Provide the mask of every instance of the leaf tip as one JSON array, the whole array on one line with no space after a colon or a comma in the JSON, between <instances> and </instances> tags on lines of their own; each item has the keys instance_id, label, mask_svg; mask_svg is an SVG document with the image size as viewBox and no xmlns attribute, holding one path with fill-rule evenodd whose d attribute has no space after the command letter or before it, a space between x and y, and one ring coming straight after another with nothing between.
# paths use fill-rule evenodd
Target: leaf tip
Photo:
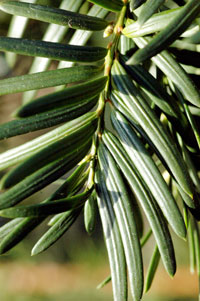
<instances>
[{"instance_id":1,"label":"leaf tip","mask_svg":"<svg viewBox=\"0 0 200 301\"><path fill-rule=\"evenodd\" d=\"M0 255L4 255L6 253L6 249L5 251L3 246L2 248L0 244Z\"/></svg>"},{"instance_id":2,"label":"leaf tip","mask_svg":"<svg viewBox=\"0 0 200 301\"><path fill-rule=\"evenodd\" d=\"M173 280L175 275L176 270L174 273L169 273L170 278Z\"/></svg>"},{"instance_id":3,"label":"leaf tip","mask_svg":"<svg viewBox=\"0 0 200 301\"><path fill-rule=\"evenodd\" d=\"M128 61L127 59L126 65L135 65L139 64L133 55Z\"/></svg>"},{"instance_id":4,"label":"leaf tip","mask_svg":"<svg viewBox=\"0 0 200 301\"><path fill-rule=\"evenodd\" d=\"M31 256L34 256L39 254L40 252L37 251L37 247L36 249L35 246L34 246L31 251Z\"/></svg>"},{"instance_id":5,"label":"leaf tip","mask_svg":"<svg viewBox=\"0 0 200 301\"><path fill-rule=\"evenodd\" d=\"M18 111L19 113L19 109L15 110L15 111L11 113L11 117L14 118L19 118Z\"/></svg>"},{"instance_id":6,"label":"leaf tip","mask_svg":"<svg viewBox=\"0 0 200 301\"><path fill-rule=\"evenodd\" d=\"M188 240L187 239L187 231L185 226L181 231L178 232L180 233L177 233L180 238L184 241Z\"/></svg>"},{"instance_id":7,"label":"leaf tip","mask_svg":"<svg viewBox=\"0 0 200 301\"><path fill-rule=\"evenodd\" d=\"M0 183L0 190L7 190L5 189L9 188L9 184L7 187L7 175L4 175L1 180Z\"/></svg>"},{"instance_id":8,"label":"leaf tip","mask_svg":"<svg viewBox=\"0 0 200 301\"><path fill-rule=\"evenodd\" d=\"M145 294L149 291L150 287L149 285L146 285L144 289L144 292Z\"/></svg>"},{"instance_id":9,"label":"leaf tip","mask_svg":"<svg viewBox=\"0 0 200 301\"><path fill-rule=\"evenodd\" d=\"M171 279L173 279L176 273L177 267L175 262L172 266L167 269L167 271Z\"/></svg>"},{"instance_id":10,"label":"leaf tip","mask_svg":"<svg viewBox=\"0 0 200 301\"><path fill-rule=\"evenodd\" d=\"M0 216L3 217L4 217L4 210L0 210Z\"/></svg>"}]
</instances>

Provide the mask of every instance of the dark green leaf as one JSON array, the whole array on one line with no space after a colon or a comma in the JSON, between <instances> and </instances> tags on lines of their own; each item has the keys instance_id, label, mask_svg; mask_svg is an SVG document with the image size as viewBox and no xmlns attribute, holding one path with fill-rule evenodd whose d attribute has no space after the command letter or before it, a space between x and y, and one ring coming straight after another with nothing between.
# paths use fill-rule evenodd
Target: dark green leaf
<instances>
[{"instance_id":1,"label":"dark green leaf","mask_svg":"<svg viewBox=\"0 0 200 301\"><path fill-rule=\"evenodd\" d=\"M123 246L120 233L115 214L113 210L107 189L105 185L104 179L99 169L97 169L95 175L96 188L97 194L97 198L99 209L100 216L102 223L103 230L105 242L108 254L111 272L113 292L114 296L114 300L118 300L123 301L127 300L127 276L126 265Z\"/></svg>"},{"instance_id":2,"label":"dark green leaf","mask_svg":"<svg viewBox=\"0 0 200 301\"><path fill-rule=\"evenodd\" d=\"M147 1L145 0L130 0L130 6L131 10L137 9L139 7L144 3Z\"/></svg>"},{"instance_id":3,"label":"dark green leaf","mask_svg":"<svg viewBox=\"0 0 200 301\"><path fill-rule=\"evenodd\" d=\"M116 109L122 113L129 121L134 127L141 135L141 136L145 138L145 140L150 144L148 145L152 145L152 143L148 136L147 137L146 133L140 125L136 119L134 119L133 115L129 109L126 104L121 97L120 92L116 90L112 90L112 94L110 96L112 103Z\"/></svg>"},{"instance_id":4,"label":"dark green leaf","mask_svg":"<svg viewBox=\"0 0 200 301\"><path fill-rule=\"evenodd\" d=\"M142 296L143 288L143 267L141 249L137 227L132 213L133 209L129 195L119 171L114 160L107 150L101 143L98 150L98 158L102 174L103 174L110 200L111 200L115 213L124 248L125 256L127 264L129 278L130 280L130 286L132 295L135 300L140 300Z\"/></svg>"},{"instance_id":5,"label":"dark green leaf","mask_svg":"<svg viewBox=\"0 0 200 301\"><path fill-rule=\"evenodd\" d=\"M196 194L194 191L194 195L192 200L189 195L185 193L178 183L175 180L174 182L176 185L181 197L184 202L189 208L190 209L195 212L195 211L199 212L199 199L196 200L195 195ZM195 208L190 208L190 205L193 201L195 205Z\"/></svg>"},{"instance_id":6,"label":"dark green leaf","mask_svg":"<svg viewBox=\"0 0 200 301\"><path fill-rule=\"evenodd\" d=\"M0 140L7 138L32 132L51 127L69 121L73 120L78 117L90 111L97 103L99 97L96 97L81 103L73 106L60 108L45 112L37 114L36 115L17 120L13 120L9 122L0 125Z\"/></svg>"},{"instance_id":7,"label":"dark green leaf","mask_svg":"<svg viewBox=\"0 0 200 301\"><path fill-rule=\"evenodd\" d=\"M25 117L44 112L55 109L61 108L64 110L65 107L70 109L78 105L82 106L87 100L90 100L99 94L103 89L107 80L107 77L101 77L94 80L89 81L84 83L75 85L66 89L41 97L29 102L18 109L15 115L19 117Z\"/></svg>"},{"instance_id":8,"label":"dark green leaf","mask_svg":"<svg viewBox=\"0 0 200 301\"><path fill-rule=\"evenodd\" d=\"M124 56L120 56L120 60L123 66L127 72L134 80L139 86L142 90L144 98L148 101L151 101L165 113L167 117L174 127L183 138L186 143L191 146L196 145L195 137L191 133L191 129L188 121L186 117L181 110L181 109L175 98L167 93L166 89L151 75L151 73L146 70L143 66L139 65L135 66L127 65L126 64L128 57Z\"/></svg>"},{"instance_id":9,"label":"dark green leaf","mask_svg":"<svg viewBox=\"0 0 200 301\"><path fill-rule=\"evenodd\" d=\"M85 161L79 165L78 166L64 182L56 191L56 192L52 194L48 201L51 200L56 200L61 199L67 196L71 196L72 195L80 190L80 183L83 183L82 180L85 182L86 179L88 174L87 171L85 173L85 169L88 163L89 162ZM81 189L83 186L82 184Z\"/></svg>"},{"instance_id":10,"label":"dark green leaf","mask_svg":"<svg viewBox=\"0 0 200 301\"><path fill-rule=\"evenodd\" d=\"M156 246L153 253L149 266L147 273L146 280L145 288L145 292L147 292L150 288L152 283L157 269L159 264L160 259L160 255L158 247Z\"/></svg>"},{"instance_id":11,"label":"dark green leaf","mask_svg":"<svg viewBox=\"0 0 200 301\"><path fill-rule=\"evenodd\" d=\"M6 51L13 52L18 54L31 56L38 57L43 57L58 60L74 62L82 62L87 63L95 62L101 60L105 57L107 53L107 49L101 47L85 46L69 45L43 41L35 40L31 40L15 38L4 37L0 37L0 51Z\"/></svg>"},{"instance_id":12,"label":"dark green leaf","mask_svg":"<svg viewBox=\"0 0 200 301\"><path fill-rule=\"evenodd\" d=\"M132 20L128 19L128 23L130 23L122 31L124 35L130 38L138 37L148 35L159 31L165 28L177 14L179 12L180 8L176 8L176 9L167 10L153 15L142 27L139 27L138 21L134 22Z\"/></svg>"},{"instance_id":13,"label":"dark green leaf","mask_svg":"<svg viewBox=\"0 0 200 301\"><path fill-rule=\"evenodd\" d=\"M135 221L140 240L143 235L145 225L144 224L143 216L141 212L141 210L138 204L138 201L135 195L135 194L130 187L127 182L126 178L124 176L123 179L126 185L126 189L128 194L131 201L132 210L133 214L133 217Z\"/></svg>"},{"instance_id":14,"label":"dark green leaf","mask_svg":"<svg viewBox=\"0 0 200 301\"><path fill-rule=\"evenodd\" d=\"M112 276L109 276L103 280L97 287L97 289L101 289L102 288L112 280L111 277Z\"/></svg>"},{"instance_id":15,"label":"dark green leaf","mask_svg":"<svg viewBox=\"0 0 200 301\"><path fill-rule=\"evenodd\" d=\"M86 141L90 140L96 129L97 124L97 120L95 120L91 123L87 123L81 127L75 130L70 134L56 142L53 143L39 151L34 155L29 158L23 162L15 168L7 173L3 178L1 182L1 187L4 189L10 188L11 186L15 185L41 168L54 161L60 159L65 156L70 155L78 150L82 144L84 145Z\"/></svg>"},{"instance_id":16,"label":"dark green leaf","mask_svg":"<svg viewBox=\"0 0 200 301\"><path fill-rule=\"evenodd\" d=\"M101 289L102 288L106 285L112 280L111 277L112 276L109 276L103 280L97 287L97 289ZM143 238L141 241L141 247L143 247L145 245L152 233L151 229Z\"/></svg>"},{"instance_id":17,"label":"dark green leaf","mask_svg":"<svg viewBox=\"0 0 200 301\"><path fill-rule=\"evenodd\" d=\"M141 247L142 247L147 243L150 238L152 234L152 230L151 229L141 238L140 243L141 243Z\"/></svg>"},{"instance_id":18,"label":"dark green leaf","mask_svg":"<svg viewBox=\"0 0 200 301\"><path fill-rule=\"evenodd\" d=\"M89 112L58 127L53 130L46 133L34 139L5 152L0 155L0 168L1 170L14 165L23 161L31 156L35 154L40 150L47 146L51 145L51 144L60 140L71 134L78 129L84 127L88 123L92 125L94 121L97 117L97 112Z\"/></svg>"},{"instance_id":19,"label":"dark green leaf","mask_svg":"<svg viewBox=\"0 0 200 301\"><path fill-rule=\"evenodd\" d=\"M122 62L123 66L127 72L144 90L149 96L152 101L167 115L175 118L179 118L179 123L180 121L180 110L174 99L168 95L166 91L164 89L154 77L142 66L134 66L126 65L126 63L128 59L128 57L124 56L120 56L120 62Z\"/></svg>"},{"instance_id":20,"label":"dark green leaf","mask_svg":"<svg viewBox=\"0 0 200 301\"><path fill-rule=\"evenodd\" d=\"M188 168L189 173L192 180L198 192L200 192L200 179L198 175L198 170L193 161L190 153L187 148L186 148L182 139L177 134L178 138L178 141L182 151L182 154Z\"/></svg>"},{"instance_id":21,"label":"dark green leaf","mask_svg":"<svg viewBox=\"0 0 200 301\"><path fill-rule=\"evenodd\" d=\"M113 1L107 0L88 0L88 1L98 5L102 7L111 11L117 12L121 10L123 5L123 2L120 0L111 0Z\"/></svg>"},{"instance_id":22,"label":"dark green leaf","mask_svg":"<svg viewBox=\"0 0 200 301\"><path fill-rule=\"evenodd\" d=\"M193 273L195 272L196 262L196 258L195 245L194 234L195 232L194 221L192 217L189 219L188 232L188 241L189 251L190 267L190 272Z\"/></svg>"},{"instance_id":23,"label":"dark green leaf","mask_svg":"<svg viewBox=\"0 0 200 301\"><path fill-rule=\"evenodd\" d=\"M94 191L86 202L84 206L84 220L85 228L88 234L90 235L94 232L97 220L97 203L96 194Z\"/></svg>"},{"instance_id":24,"label":"dark green leaf","mask_svg":"<svg viewBox=\"0 0 200 301\"><path fill-rule=\"evenodd\" d=\"M39 204L22 206L18 206L11 208L0 210L0 216L6 217L8 218L27 217L31 217L38 218L48 216L54 214L60 213L66 211L79 207L84 204L84 203L90 195L91 194L91 190L82 193L65 199L60 199L53 202L47 202Z\"/></svg>"},{"instance_id":25,"label":"dark green leaf","mask_svg":"<svg viewBox=\"0 0 200 301\"><path fill-rule=\"evenodd\" d=\"M112 69L112 76L114 85L118 90L118 92L124 103L131 113L134 119L143 129L146 134L151 142L163 158L167 164L174 176L185 191L187 193L191 196L193 195L193 189L190 178L185 165L181 156L172 139L169 135L165 130L158 118L151 108L149 106L139 91L130 79L123 67L119 63L116 59ZM191 207L195 207L193 203L191 203Z\"/></svg>"},{"instance_id":26,"label":"dark green leaf","mask_svg":"<svg viewBox=\"0 0 200 301\"><path fill-rule=\"evenodd\" d=\"M57 8L53 8L48 6L29 3L16 1L11 1L5 0L7 1L0 1L0 9L5 12L12 14L21 16L50 23L54 23L60 25L67 26L75 29L90 30L94 31L99 30L103 30L108 24L108 22L102 19L65 10Z\"/></svg>"},{"instance_id":27,"label":"dark green leaf","mask_svg":"<svg viewBox=\"0 0 200 301\"><path fill-rule=\"evenodd\" d=\"M6 230L7 231L12 228L9 232L9 234L1 241L0 246L0 254L2 254L6 252L20 242L27 235L47 217L42 217L40 218L18 218L11 221L2 228L1 226L0 231L1 234L1 228L4 235ZM84 170L87 163L86 162L81 164L61 186L47 199L43 202L49 202L53 200L58 200L70 195L73 191L79 178ZM16 227L13 228L12 227L14 223L14 226L16 223ZM76 209L74 210L78 210L80 209Z\"/></svg>"},{"instance_id":28,"label":"dark green leaf","mask_svg":"<svg viewBox=\"0 0 200 301\"><path fill-rule=\"evenodd\" d=\"M102 137L104 142L109 149L117 163L122 171L130 186L134 192L142 207L148 220L156 240L164 265L166 269L170 275L174 275L176 268L176 264L173 246L171 238L166 222L160 209L154 200L152 196L149 191L148 187L146 187L135 169L130 165L130 160L128 156L124 156L124 150L121 144L115 136L108 132L104 132Z\"/></svg>"},{"instance_id":29,"label":"dark green leaf","mask_svg":"<svg viewBox=\"0 0 200 301\"><path fill-rule=\"evenodd\" d=\"M56 160L52 162L41 168L8 190L0 195L0 208L2 209L10 207L20 202L29 196L45 187L59 178L76 165L87 153L91 145L91 140L89 140L74 152Z\"/></svg>"},{"instance_id":30,"label":"dark green leaf","mask_svg":"<svg viewBox=\"0 0 200 301\"><path fill-rule=\"evenodd\" d=\"M34 229L44 220L42 219L44 218L40 217L36 219L34 218L23 218L21 222L19 222L18 226L15 227L0 243L0 254L4 254L5 253L15 246L18 243L22 240Z\"/></svg>"},{"instance_id":31,"label":"dark green leaf","mask_svg":"<svg viewBox=\"0 0 200 301\"><path fill-rule=\"evenodd\" d=\"M122 144L126 153L129 156L131 164L137 169L146 184L159 205L161 209L167 220L177 235L184 238L186 235L186 231L184 222L182 216L174 199L168 188L168 187L161 174L151 157L136 134L122 114L118 112L113 110L111 114L111 118L113 125L119 136Z\"/></svg>"},{"instance_id":32,"label":"dark green leaf","mask_svg":"<svg viewBox=\"0 0 200 301\"><path fill-rule=\"evenodd\" d=\"M169 45L173 43L189 26L192 22L197 16L200 12L200 4L199 0L190 0L186 5L181 8L177 16L173 18L173 20L158 34L149 42L147 46L142 49L138 50L132 57L129 61L129 64L138 64L154 56L163 50Z\"/></svg>"},{"instance_id":33,"label":"dark green leaf","mask_svg":"<svg viewBox=\"0 0 200 301\"><path fill-rule=\"evenodd\" d=\"M0 80L0 95L2 95L20 92L51 87L62 85L74 82L85 80L95 76L99 71L100 73L101 68L93 66L88 66L84 65L82 66L76 66L74 67L55 70L41 72L8 78L6 79Z\"/></svg>"},{"instance_id":34,"label":"dark green leaf","mask_svg":"<svg viewBox=\"0 0 200 301\"><path fill-rule=\"evenodd\" d=\"M140 28L141 27L142 27L145 22L157 11L162 4L164 4L165 0L147 0L145 4L143 6L139 14L137 22Z\"/></svg>"},{"instance_id":35,"label":"dark green leaf","mask_svg":"<svg viewBox=\"0 0 200 301\"><path fill-rule=\"evenodd\" d=\"M88 164L87 160L86 162L83 162L68 179L66 183L66 188L68 191L68 196L74 195L75 194L82 190L87 181L88 181L89 169L88 169L84 172L79 169L80 167L81 169L81 165ZM48 224L49 226L53 226L61 217L65 215L65 213L55 214L49 221Z\"/></svg>"},{"instance_id":36,"label":"dark green leaf","mask_svg":"<svg viewBox=\"0 0 200 301\"><path fill-rule=\"evenodd\" d=\"M188 120L190 124L196 139L197 144L199 149L200 149L200 138L199 129L195 120L195 119L191 113L188 107L187 103L182 94L176 87L174 87L176 92L176 94L185 111L185 115L186 115Z\"/></svg>"},{"instance_id":37,"label":"dark green leaf","mask_svg":"<svg viewBox=\"0 0 200 301\"><path fill-rule=\"evenodd\" d=\"M188 101L197 106L200 107L200 93L194 83L181 66L170 54L166 49L159 54L154 57L152 57L152 61L162 70L165 75L171 79L173 83L175 83L180 90ZM137 45L141 48L148 44L149 39L145 38L135 38L134 40Z\"/></svg>"},{"instance_id":38,"label":"dark green leaf","mask_svg":"<svg viewBox=\"0 0 200 301\"><path fill-rule=\"evenodd\" d=\"M159 83L144 67L140 66L134 66L126 65L125 62L127 61L126 57L120 57L122 62L123 66L128 73L140 87L142 90L143 96L148 102L150 101L162 110L162 112L166 114L167 117L177 131L188 145L192 146L196 145L195 137L190 132L191 129L186 117L181 110L176 100L170 95L166 91Z\"/></svg>"},{"instance_id":39,"label":"dark green leaf","mask_svg":"<svg viewBox=\"0 0 200 301\"><path fill-rule=\"evenodd\" d=\"M82 210L82 206L81 208L74 209L67 212L63 214L59 220L42 236L34 246L31 253L32 255L36 255L44 251L54 244L58 239L62 237L65 233L71 226L76 220L80 214Z\"/></svg>"},{"instance_id":40,"label":"dark green leaf","mask_svg":"<svg viewBox=\"0 0 200 301\"><path fill-rule=\"evenodd\" d=\"M4 238L6 236L18 226L23 219L21 218L17 218L8 222L2 226L0 228L0 239Z\"/></svg>"}]
</instances>

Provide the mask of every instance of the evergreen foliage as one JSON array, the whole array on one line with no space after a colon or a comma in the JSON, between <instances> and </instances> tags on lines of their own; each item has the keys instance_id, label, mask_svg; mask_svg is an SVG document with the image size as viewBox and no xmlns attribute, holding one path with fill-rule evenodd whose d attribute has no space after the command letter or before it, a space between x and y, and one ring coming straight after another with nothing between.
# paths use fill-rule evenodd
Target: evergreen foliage
<instances>
[{"instance_id":1,"label":"evergreen foliage","mask_svg":"<svg viewBox=\"0 0 200 301\"><path fill-rule=\"evenodd\" d=\"M35 57L28 74L8 78L0 80L0 95L23 92L23 103L13 115L15 119L0 125L0 140L42 129L50 128L47 132L32 140L0 154L0 170L5 172L1 180L0 215L11 219L0 230L0 254L5 253L21 241L44 220L53 214L48 230L33 247L32 254L37 254L47 249L59 239L73 224L79 215L84 211L85 228L89 235L94 231L98 211L100 215L110 266L111 276L104 281L103 285L112 280L113 296L115 301L127 300L129 280L132 299L136 301L142 299L144 283L142 248L152 234L155 239L155 247L145 281L145 292L149 290L160 259L169 275L173 276L176 271L175 252L170 232L174 231L180 238L188 241L192 271L196 270L200 275L200 236L198 222L200 218L200 151L200 85L199 81L200 43L200 0L177 1L167 0L97 0L93 1L75 0L60 0L60 7L43 5L38 1L7 1L0 1L0 11L13 15L7 36L0 37L0 51L5 52L8 63L13 68L17 58L17 54ZM18 204L63 176L73 169L71 174L56 191L41 203L22 205ZM42 40L31 40L22 38L29 19L50 23ZM99 45L87 46L89 39L96 31L100 31L102 38ZM38 90L47 87L56 87L54 92L38 98L36 94ZM60 61L56 70L47 70L52 60ZM148 220L149 228L144 234L143 227L143 218ZM19 35L13 38L14 28L20 24ZM110 119L112 127L107 129L105 117ZM65 39L67 32L71 38L66 43ZM108 37L107 47L102 47Z\"/></svg>"}]
</instances>

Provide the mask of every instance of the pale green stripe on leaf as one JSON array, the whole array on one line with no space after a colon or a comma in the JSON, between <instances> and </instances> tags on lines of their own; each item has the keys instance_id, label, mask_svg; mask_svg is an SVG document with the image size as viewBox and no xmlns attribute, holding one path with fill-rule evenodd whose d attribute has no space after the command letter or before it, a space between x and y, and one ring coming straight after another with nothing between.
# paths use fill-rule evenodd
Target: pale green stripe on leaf
<instances>
[{"instance_id":1,"label":"pale green stripe on leaf","mask_svg":"<svg viewBox=\"0 0 200 301\"><path fill-rule=\"evenodd\" d=\"M157 11L162 4L164 4L165 0L147 0L145 4L143 6L139 14L137 22L140 28L143 24Z\"/></svg>"},{"instance_id":2,"label":"pale green stripe on leaf","mask_svg":"<svg viewBox=\"0 0 200 301\"><path fill-rule=\"evenodd\" d=\"M22 218L21 222L17 225L16 226L10 233L1 240L0 245L0 254L4 254L5 253L11 249L17 244L21 241L33 230L43 221L43 218L36 218L38 219L32 218Z\"/></svg>"},{"instance_id":3,"label":"pale green stripe on leaf","mask_svg":"<svg viewBox=\"0 0 200 301\"><path fill-rule=\"evenodd\" d=\"M83 104L87 101L99 95L103 89L107 81L107 77L101 77L94 80L89 81L69 87L61 91L52 93L38 98L31 101L18 108L14 115L18 117L24 117L31 116L35 114L39 114L43 112L46 112L50 110L62 108L63 109L68 107L69 109Z\"/></svg>"},{"instance_id":4,"label":"pale green stripe on leaf","mask_svg":"<svg viewBox=\"0 0 200 301\"><path fill-rule=\"evenodd\" d=\"M173 99L152 75L151 73L146 70L143 66L137 65L139 66L134 66L126 65L128 58L127 56L120 56L120 62L122 62L123 66L126 70L127 72L137 83L145 92L154 103L165 113L169 116L179 119L179 124L182 116L178 105L176 104L175 99Z\"/></svg>"},{"instance_id":5,"label":"pale green stripe on leaf","mask_svg":"<svg viewBox=\"0 0 200 301\"><path fill-rule=\"evenodd\" d=\"M11 220L2 226L0 228L0 239L3 239L5 237L18 226L23 219L21 218L18 218Z\"/></svg>"},{"instance_id":6,"label":"pale green stripe on leaf","mask_svg":"<svg viewBox=\"0 0 200 301\"><path fill-rule=\"evenodd\" d=\"M17 164L26 159L30 156L36 153L40 150L49 145L69 135L88 122L95 120L97 116L96 112L89 112L84 115L77 118L53 130L52 131L25 143L19 146L0 154L0 170L4 169L10 166Z\"/></svg>"},{"instance_id":7,"label":"pale green stripe on leaf","mask_svg":"<svg viewBox=\"0 0 200 301\"><path fill-rule=\"evenodd\" d=\"M200 93L194 83L181 66L172 56L167 50L163 51L159 54L152 58L152 60L172 82L177 85L177 86L183 94L186 99L193 104L199 107L200 107ZM142 38L135 38L134 40L138 47L142 48L146 45L148 44L149 39L140 37Z\"/></svg>"},{"instance_id":8,"label":"pale green stripe on leaf","mask_svg":"<svg viewBox=\"0 0 200 301\"><path fill-rule=\"evenodd\" d=\"M166 269L170 275L174 275L176 269L176 265L174 253L173 246L171 238L166 222L160 209L150 193L148 188L144 184L143 180L139 176L137 172L130 163L130 158L124 155L124 148L116 137L112 134L106 131L102 136L104 142L122 171L130 186L136 195L147 218L151 227L153 233L155 237L164 265ZM148 238L149 238L150 234L149 232L145 241L140 241L143 246Z\"/></svg>"},{"instance_id":9,"label":"pale green stripe on leaf","mask_svg":"<svg viewBox=\"0 0 200 301\"><path fill-rule=\"evenodd\" d=\"M124 247L125 256L127 264L128 273L130 281L130 286L132 295L135 300L140 300L142 295L143 287L143 266L142 262L141 249L139 239L139 235L137 227L135 221L134 216L131 211L133 211L130 196L114 160L104 145L100 144L98 151L98 157L100 166L106 185L111 202L114 209L122 240Z\"/></svg>"},{"instance_id":10,"label":"pale green stripe on leaf","mask_svg":"<svg viewBox=\"0 0 200 301\"><path fill-rule=\"evenodd\" d=\"M192 159L191 154L188 150L180 136L177 134L178 141L181 148L182 154L188 168L189 173L192 180L194 184L197 191L198 192L200 192L200 179L198 175L198 170L194 163Z\"/></svg>"},{"instance_id":11,"label":"pale green stripe on leaf","mask_svg":"<svg viewBox=\"0 0 200 301\"><path fill-rule=\"evenodd\" d=\"M123 301L127 300L127 275L125 258L124 254L124 250L119 229L116 218L105 184L104 179L99 169L97 169L95 174L95 178L97 193L97 199L99 210L101 220L103 229L104 237L107 250L111 272L113 290L114 300L117 301Z\"/></svg>"},{"instance_id":12,"label":"pale green stripe on leaf","mask_svg":"<svg viewBox=\"0 0 200 301\"><path fill-rule=\"evenodd\" d=\"M13 220L9 222L4 226L0 228L0 236L1 234L1 228L3 233L12 227L12 225L17 224L5 237L1 242L0 245L0 254L7 252L8 250L12 248L22 240L23 240L26 235L28 234L36 227L46 218L44 217L38 219L32 218L18 218ZM49 202L53 200L58 200L71 195L74 190L74 189L79 178L84 171L85 168L87 164L86 162L81 164L77 168L64 182L49 198L48 198L43 202Z\"/></svg>"},{"instance_id":13,"label":"pale green stripe on leaf","mask_svg":"<svg viewBox=\"0 0 200 301\"><path fill-rule=\"evenodd\" d=\"M8 138L27 133L37 131L42 129L49 128L62 123L70 121L90 111L97 103L99 97L95 97L91 99L80 104L77 104L73 106L60 108L37 114L32 116L16 120L11 121L0 125L0 140L3 139Z\"/></svg>"},{"instance_id":14,"label":"pale green stripe on leaf","mask_svg":"<svg viewBox=\"0 0 200 301\"><path fill-rule=\"evenodd\" d=\"M200 150L200 135L198 126L195 119L191 113L187 104L187 103L184 98L181 92L175 87L174 86L176 94L179 100L183 107L188 120L190 124L196 139L197 144Z\"/></svg>"},{"instance_id":15,"label":"pale green stripe on leaf","mask_svg":"<svg viewBox=\"0 0 200 301\"><path fill-rule=\"evenodd\" d=\"M147 141L150 141L150 145L154 144L154 147L158 153L167 163L173 174L177 180L183 188L189 195L193 195L193 189L190 178L185 165L178 150L172 140L170 136L164 128L160 121L154 112L150 107L144 98L141 94L139 90L134 84L124 69L116 59L111 71L113 82L113 87L118 89L118 93L124 104L124 106L128 108L134 125L136 120L136 128L138 128L138 124L143 130L143 132L139 131L143 137L143 133L145 133L144 138L148 137ZM195 205L192 202L191 207Z\"/></svg>"},{"instance_id":16,"label":"pale green stripe on leaf","mask_svg":"<svg viewBox=\"0 0 200 301\"><path fill-rule=\"evenodd\" d=\"M35 154L28 158L23 162L16 167L5 174L1 181L1 187L6 188L6 189L16 184L25 178L41 168L57 159L61 158L67 154L69 155L75 151L83 144L88 140L91 139L96 129L97 124L97 120L94 120L94 122L88 123L77 129L69 135L67 135L63 138L47 146L40 150Z\"/></svg>"},{"instance_id":17,"label":"pale green stripe on leaf","mask_svg":"<svg viewBox=\"0 0 200 301\"><path fill-rule=\"evenodd\" d=\"M156 166L150 155L141 142L137 135L131 127L128 122L123 116L120 112L116 112L112 111L111 119L113 125L121 140L121 142L133 165L138 171L151 192L159 205L163 213L171 226L177 235L181 237L185 237L186 232L183 219L177 205L164 180L160 172Z\"/></svg>"},{"instance_id":18,"label":"pale green stripe on leaf","mask_svg":"<svg viewBox=\"0 0 200 301\"><path fill-rule=\"evenodd\" d=\"M163 50L172 43L185 31L200 12L200 0L190 0L186 5L181 8L177 16L175 16L171 22L146 45L143 49L139 49L129 60L129 64L137 64L141 63L150 58L156 55Z\"/></svg>"},{"instance_id":19,"label":"pale green stripe on leaf","mask_svg":"<svg viewBox=\"0 0 200 301\"><path fill-rule=\"evenodd\" d=\"M72 153L66 155L44 166L15 185L0 195L0 209L8 208L17 204L26 198L38 191L39 191L59 178L69 171L79 163L87 154L91 146L91 140L87 140L82 146L77 149Z\"/></svg>"},{"instance_id":20,"label":"pale green stripe on leaf","mask_svg":"<svg viewBox=\"0 0 200 301\"><path fill-rule=\"evenodd\" d=\"M155 14L141 27L139 27L138 21L135 22L131 20L128 20L127 25L123 30L122 33L126 36L130 38L138 37L147 35L160 31L166 27L171 21L176 16L180 9L178 8L179 9L174 9L165 11Z\"/></svg>"}]
</instances>

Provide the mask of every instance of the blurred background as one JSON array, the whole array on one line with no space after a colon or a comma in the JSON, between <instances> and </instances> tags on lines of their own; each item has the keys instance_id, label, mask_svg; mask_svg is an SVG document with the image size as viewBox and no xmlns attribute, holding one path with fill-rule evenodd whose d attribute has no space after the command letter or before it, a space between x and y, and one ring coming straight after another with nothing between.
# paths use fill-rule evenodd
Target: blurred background
<instances>
[{"instance_id":1,"label":"blurred background","mask_svg":"<svg viewBox=\"0 0 200 301\"><path fill-rule=\"evenodd\" d=\"M105 301L112 300L112 288L110 283L100 290L96 289L97 285L109 275L109 268L106 251L104 246L100 223L98 219L96 230L90 238L84 229L83 218L81 215L71 229L53 246L45 252L34 257L30 256L32 247L47 228L46 221L41 225L22 242L10 252L0 258L0 300L28 301L53 300L84 301L88 300ZM198 290L198 283L197 276L189 273L187 243L173 237L176 251L178 270L173 280L168 276L164 270L161 263L151 289L149 293L145 294L143 301L165 301L186 300L188 301L197 300ZM19 56L17 62L12 70L8 67L3 53L0 53L0 79L27 73L33 59L27 57ZM18 106L21 102L21 94L17 94L0 97L0 119L1 123L11 120L11 114ZM47 24L31 20L24 35L26 38L41 38L45 31ZM24 135L17 138L12 138L0 143L0 153L22 143L38 135L38 133ZM144 248L144 262L146 271L154 246L154 242L151 238ZM8 15L0 13L0 35L6 35L10 19ZM55 183L43 191L35 194L33 200L41 201L51 192L57 188ZM54 6L58 5L60 1L50 1L44 0L39 2L45 4L52 2ZM52 91L45 89L39 93L42 95ZM1 219L0 224L4 224L6 220ZM55 62L51 67L55 68ZM91 43L95 42L91 39Z\"/></svg>"}]
</instances>

